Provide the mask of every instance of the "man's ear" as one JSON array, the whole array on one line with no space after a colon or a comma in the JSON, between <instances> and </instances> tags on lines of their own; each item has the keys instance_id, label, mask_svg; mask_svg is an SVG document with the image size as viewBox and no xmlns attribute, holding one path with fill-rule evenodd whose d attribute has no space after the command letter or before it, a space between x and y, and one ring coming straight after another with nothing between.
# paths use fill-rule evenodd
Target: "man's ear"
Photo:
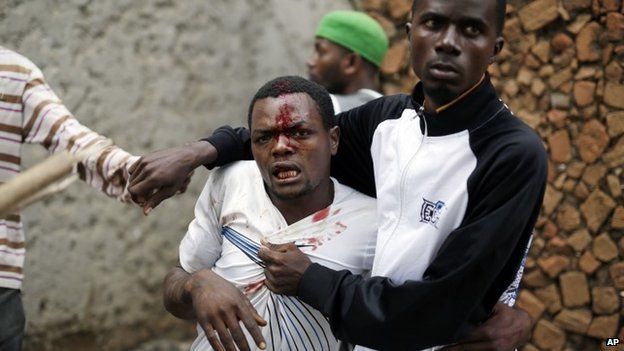
<instances>
[{"instance_id":1,"label":"man's ear","mask_svg":"<svg viewBox=\"0 0 624 351\"><path fill-rule=\"evenodd\" d=\"M336 154L338 150L340 134L340 130L338 126L333 126L335 127L330 128L329 132L330 142L330 146L331 154L332 156L337 155Z\"/></svg>"},{"instance_id":2,"label":"man's ear","mask_svg":"<svg viewBox=\"0 0 624 351\"><path fill-rule=\"evenodd\" d=\"M351 75L357 72L359 68L362 64L362 58L357 53L351 52L342 57L341 63L342 61L342 67L343 74L347 75Z\"/></svg>"},{"instance_id":3,"label":"man's ear","mask_svg":"<svg viewBox=\"0 0 624 351\"><path fill-rule=\"evenodd\" d=\"M504 46L504 40L502 36L498 36L496 39L496 43L495 43L493 55L490 58L490 59L489 63L492 64L496 61L497 56L499 55L502 50Z\"/></svg>"}]
</instances>

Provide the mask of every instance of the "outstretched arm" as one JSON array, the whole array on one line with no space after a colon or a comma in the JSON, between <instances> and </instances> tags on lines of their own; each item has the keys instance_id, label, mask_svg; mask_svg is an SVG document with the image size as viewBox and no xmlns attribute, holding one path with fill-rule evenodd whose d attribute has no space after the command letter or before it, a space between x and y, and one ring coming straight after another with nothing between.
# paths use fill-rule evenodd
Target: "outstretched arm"
<instances>
[{"instance_id":1,"label":"outstretched arm","mask_svg":"<svg viewBox=\"0 0 624 351\"><path fill-rule=\"evenodd\" d=\"M142 203L145 209L156 207L159 203L177 192L190 172L201 165L211 168L224 165L237 160L252 159L249 130L245 128L235 128L224 126L215 130L212 136L197 142L189 143L183 146L158 151L145 155L132 167L129 191L135 201ZM396 110L402 109L401 101L390 103L379 100L374 100L365 105L337 115L336 122L341 131L340 147L337 154L332 161L332 175L343 183L371 196L375 195L372 161L369 151L375 129L385 116L396 116Z\"/></svg>"}]
</instances>

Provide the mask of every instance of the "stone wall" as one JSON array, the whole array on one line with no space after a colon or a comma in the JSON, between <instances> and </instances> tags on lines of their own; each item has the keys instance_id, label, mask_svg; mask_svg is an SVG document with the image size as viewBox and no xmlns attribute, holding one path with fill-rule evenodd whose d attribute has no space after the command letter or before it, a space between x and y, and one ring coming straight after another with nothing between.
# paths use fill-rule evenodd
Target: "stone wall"
<instances>
[{"instance_id":1,"label":"stone wall","mask_svg":"<svg viewBox=\"0 0 624 351\"><path fill-rule=\"evenodd\" d=\"M350 8L349 1L255 0L116 0L112 1L72 0L29 1L3 0L0 4L0 44L24 54L41 67L50 85L84 124L114 139L117 144L136 154L176 145L205 136L214 128L225 123L240 125L245 122L248 101L259 86L269 79L282 74L305 74L305 60L311 52L314 28L322 15L329 10ZM166 202L145 218L138 209L107 198L82 183L74 185L66 192L24 211L27 241L26 277L23 296L27 315L27 350L59 349L64 350L126 349L145 339L169 333L193 334L194 330L166 314L162 306L160 285L166 270L176 262L178 244L192 215L193 205L206 175L206 170L198 170L187 194ZM25 168L46 157L40 146L26 147L24 158Z\"/></svg>"},{"instance_id":2,"label":"stone wall","mask_svg":"<svg viewBox=\"0 0 624 351\"><path fill-rule=\"evenodd\" d=\"M537 322L530 343L522 350L596 350L604 347L606 338L619 337L624 342L621 301L624 296L624 202L621 183L624 160L624 93L623 76L624 54L624 10L621 0L526 0L509 2L504 33L506 44L497 63L491 66L490 74L503 99L515 113L539 133L550 154L549 180L544 204L528 259L518 304L527 310ZM392 41L392 46L382 68L385 93L408 92L417 80L410 71L404 24L409 16L411 0L362 0L357 5L379 19Z\"/></svg>"}]
</instances>

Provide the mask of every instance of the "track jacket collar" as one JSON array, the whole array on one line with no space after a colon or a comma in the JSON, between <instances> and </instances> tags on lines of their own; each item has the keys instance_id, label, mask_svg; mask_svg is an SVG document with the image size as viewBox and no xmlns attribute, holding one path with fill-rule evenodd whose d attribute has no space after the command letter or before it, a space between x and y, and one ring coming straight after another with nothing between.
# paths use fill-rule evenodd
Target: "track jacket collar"
<instances>
[{"instance_id":1,"label":"track jacket collar","mask_svg":"<svg viewBox=\"0 0 624 351\"><path fill-rule=\"evenodd\" d=\"M420 114L424 117L421 121L421 128L424 133L424 120L426 120L427 128L427 134L430 136L440 136L452 134L465 130L471 130L483 124L498 111L499 111L503 104L498 98L497 94L487 74L475 88L467 94L443 108L440 112L434 113L427 112L422 109ZM422 83L419 82L414 88L412 92L412 102L418 110L424 104L424 93Z\"/></svg>"}]
</instances>

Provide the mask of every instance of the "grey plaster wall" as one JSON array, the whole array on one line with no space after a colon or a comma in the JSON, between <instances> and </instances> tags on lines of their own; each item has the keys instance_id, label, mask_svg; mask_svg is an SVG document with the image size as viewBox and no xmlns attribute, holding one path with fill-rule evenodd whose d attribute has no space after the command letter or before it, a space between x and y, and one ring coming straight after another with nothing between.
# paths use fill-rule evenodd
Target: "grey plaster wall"
<instances>
[{"instance_id":1,"label":"grey plaster wall","mask_svg":"<svg viewBox=\"0 0 624 351\"><path fill-rule=\"evenodd\" d=\"M305 74L305 60L310 53L315 24L328 10L351 7L349 1L255 0L64 0L0 0L0 44L24 54L40 66L51 86L80 120L89 127L114 139L117 144L135 154L172 146L207 135L214 128L224 123L239 125L244 122L248 101L257 88L268 79L281 74ZM191 219L194 202L207 173L201 170L196 173L188 193L166 202L146 218L134 207L116 202L81 183L75 184L66 192L29 208L24 213L27 241L26 277L23 296L27 315L27 349L124 349L163 333L192 333L193 328L166 315L161 303L161 282L167 269L176 262L178 243ZM46 157L40 146L32 146L25 149L24 162L27 167Z\"/></svg>"}]
</instances>

